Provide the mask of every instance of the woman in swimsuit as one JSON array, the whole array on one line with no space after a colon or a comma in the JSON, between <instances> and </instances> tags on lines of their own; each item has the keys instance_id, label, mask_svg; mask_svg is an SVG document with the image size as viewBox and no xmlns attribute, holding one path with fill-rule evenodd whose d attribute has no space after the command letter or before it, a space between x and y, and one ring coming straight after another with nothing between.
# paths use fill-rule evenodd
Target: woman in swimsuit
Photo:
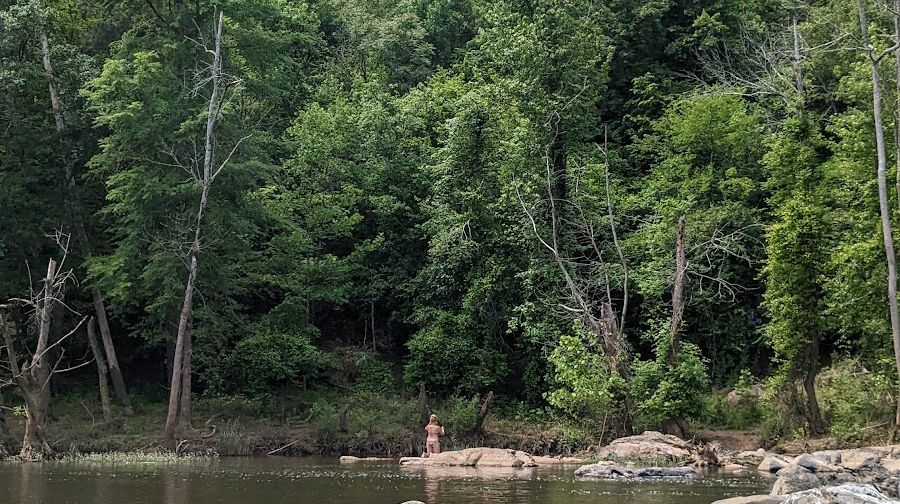
<instances>
[{"instance_id":1,"label":"woman in swimsuit","mask_svg":"<svg viewBox=\"0 0 900 504\"><path fill-rule=\"evenodd\" d=\"M426 452L423 456L427 457L433 454L441 452L440 445L440 437L445 435L444 428L439 423L436 415L432 414L429 420L429 424L424 427L427 434L426 445Z\"/></svg>"}]
</instances>

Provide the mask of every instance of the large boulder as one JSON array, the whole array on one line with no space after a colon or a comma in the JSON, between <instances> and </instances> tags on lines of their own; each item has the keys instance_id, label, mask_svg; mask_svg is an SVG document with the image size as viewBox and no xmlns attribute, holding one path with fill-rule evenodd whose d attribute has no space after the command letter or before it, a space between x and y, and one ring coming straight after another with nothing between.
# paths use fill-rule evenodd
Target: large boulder
<instances>
[{"instance_id":1,"label":"large boulder","mask_svg":"<svg viewBox=\"0 0 900 504\"><path fill-rule=\"evenodd\" d=\"M788 504L892 504L898 502L881 493L871 486L851 483L846 483L836 486L813 489L797 492L787 496L783 503Z\"/></svg>"},{"instance_id":2,"label":"large boulder","mask_svg":"<svg viewBox=\"0 0 900 504\"><path fill-rule=\"evenodd\" d=\"M638 435L620 438L613 441L608 445L600 449L598 454L601 458L639 462L643 460L664 461L682 461L692 459L695 452L693 445L675 436L667 435L653 431L648 431Z\"/></svg>"},{"instance_id":3,"label":"large boulder","mask_svg":"<svg viewBox=\"0 0 900 504\"><path fill-rule=\"evenodd\" d=\"M795 458L793 462L794 464L805 468L813 472L819 473L830 472L837 472L841 469L830 463L826 460L810 454L802 454Z\"/></svg>"},{"instance_id":4,"label":"large boulder","mask_svg":"<svg viewBox=\"0 0 900 504\"><path fill-rule=\"evenodd\" d=\"M739 497L734 497L715 501L711 504L779 504L783 502L785 498L784 496L758 495L753 496Z\"/></svg>"},{"instance_id":5,"label":"large boulder","mask_svg":"<svg viewBox=\"0 0 900 504\"><path fill-rule=\"evenodd\" d=\"M765 457L758 467L758 470L762 472L775 473L781 469L792 464L792 460L782 456L772 454Z\"/></svg>"},{"instance_id":6,"label":"large boulder","mask_svg":"<svg viewBox=\"0 0 900 504\"><path fill-rule=\"evenodd\" d=\"M845 469L853 471L859 471L872 468L878 465L881 460L884 456L884 453L878 450L870 448L864 448L860 449L852 449L842 451L840 465Z\"/></svg>"},{"instance_id":7,"label":"large boulder","mask_svg":"<svg viewBox=\"0 0 900 504\"><path fill-rule=\"evenodd\" d=\"M479 467L508 467L512 468L523 467L534 467L536 464L532 456L522 451L483 447L481 448L470 448L458 451L450 451L434 454L427 458L417 457L405 457L400 459L400 465L409 466L415 465L428 466L456 466Z\"/></svg>"},{"instance_id":8,"label":"large boulder","mask_svg":"<svg viewBox=\"0 0 900 504\"><path fill-rule=\"evenodd\" d=\"M743 465L750 466L757 466L762 463L765 458L765 452L761 453L757 451L742 451L735 456L735 462Z\"/></svg>"},{"instance_id":9,"label":"large boulder","mask_svg":"<svg viewBox=\"0 0 900 504\"><path fill-rule=\"evenodd\" d=\"M785 495L794 493L819 487L821 483L817 477L810 471L802 466L792 465L781 469L776 473L777 479L770 493L772 495Z\"/></svg>"}]
</instances>

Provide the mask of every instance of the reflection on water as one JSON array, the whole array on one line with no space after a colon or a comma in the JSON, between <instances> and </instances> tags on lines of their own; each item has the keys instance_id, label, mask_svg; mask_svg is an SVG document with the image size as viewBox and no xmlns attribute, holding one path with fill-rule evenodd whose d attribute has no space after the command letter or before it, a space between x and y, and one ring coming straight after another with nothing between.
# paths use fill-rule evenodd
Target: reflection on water
<instances>
[{"instance_id":1,"label":"reflection on water","mask_svg":"<svg viewBox=\"0 0 900 504\"><path fill-rule=\"evenodd\" d=\"M339 464L336 459L270 457L266 458L229 458L216 461L169 464L130 464L67 463L30 464L0 463L0 503L47 504L286 504L307 503L394 504L414 499L431 504L471 504L480 503L529 504L650 504L654 503L705 504L723 497L766 492L770 483L756 476L744 477L710 475L691 483L675 482L636 483L581 481L573 479L573 466L529 469L481 468L398 467L395 463Z\"/></svg>"}]
</instances>

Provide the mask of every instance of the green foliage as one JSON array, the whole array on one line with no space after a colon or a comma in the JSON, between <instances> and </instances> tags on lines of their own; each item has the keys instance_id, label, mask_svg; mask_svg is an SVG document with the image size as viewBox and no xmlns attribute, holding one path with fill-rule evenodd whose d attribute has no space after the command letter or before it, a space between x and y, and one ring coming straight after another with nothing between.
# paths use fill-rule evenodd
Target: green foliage
<instances>
[{"instance_id":1,"label":"green foliage","mask_svg":"<svg viewBox=\"0 0 900 504\"><path fill-rule=\"evenodd\" d=\"M639 414L639 423L648 426L656 426L669 419L699 419L704 412L703 403L698 399L709 392L709 382L705 363L698 347L690 342L681 342L674 365L670 362L669 351L663 343L658 345L656 359L651 361L636 360L632 366L633 377L631 385L632 394Z\"/></svg>"},{"instance_id":2,"label":"green foliage","mask_svg":"<svg viewBox=\"0 0 900 504\"><path fill-rule=\"evenodd\" d=\"M887 374L882 370L870 371L861 366L858 360L843 359L833 363L831 367L821 372L817 383L824 416L830 425L830 432L839 439L846 441L867 441L883 435L883 426L891 421L895 406L892 396L895 389L895 379L889 375L892 362L886 362Z\"/></svg>"},{"instance_id":3,"label":"green foliage","mask_svg":"<svg viewBox=\"0 0 900 504\"><path fill-rule=\"evenodd\" d=\"M547 401L554 407L575 419L586 419L601 420L609 409L612 396L610 389L614 378L602 356L590 351L585 345L581 338L572 336L562 336L557 346L549 358L553 382L556 388L547 394Z\"/></svg>"},{"instance_id":4,"label":"green foliage","mask_svg":"<svg viewBox=\"0 0 900 504\"><path fill-rule=\"evenodd\" d=\"M257 333L240 341L229 358L238 386L249 391L259 392L277 385L297 384L300 377L307 377L313 380L318 379L335 366L334 360L311 343L309 334L280 332L260 327Z\"/></svg>"}]
</instances>

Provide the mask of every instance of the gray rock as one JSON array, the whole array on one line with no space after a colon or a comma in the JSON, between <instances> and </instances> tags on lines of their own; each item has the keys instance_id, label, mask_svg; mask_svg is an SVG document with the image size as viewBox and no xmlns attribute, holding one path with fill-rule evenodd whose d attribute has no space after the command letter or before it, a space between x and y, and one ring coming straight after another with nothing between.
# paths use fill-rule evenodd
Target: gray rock
<instances>
[{"instance_id":1,"label":"gray rock","mask_svg":"<svg viewBox=\"0 0 900 504\"><path fill-rule=\"evenodd\" d=\"M794 464L805 468L817 473L828 472L838 472L840 469L836 466L821 458L808 454L802 454L794 459Z\"/></svg>"},{"instance_id":2,"label":"gray rock","mask_svg":"<svg viewBox=\"0 0 900 504\"><path fill-rule=\"evenodd\" d=\"M812 489L791 494L784 500L784 504L892 504L898 502L879 492L870 485L847 483L841 485L817 489Z\"/></svg>"},{"instance_id":3,"label":"gray rock","mask_svg":"<svg viewBox=\"0 0 900 504\"><path fill-rule=\"evenodd\" d=\"M779 504L783 502L785 497L783 496L759 495L754 496L738 497L729 498L715 501L711 504Z\"/></svg>"},{"instance_id":4,"label":"gray rock","mask_svg":"<svg viewBox=\"0 0 900 504\"><path fill-rule=\"evenodd\" d=\"M793 465L781 469L776 473L777 479L770 493L772 495L785 495L816 488L820 486L820 481L812 472L805 468L800 466Z\"/></svg>"},{"instance_id":5,"label":"gray rock","mask_svg":"<svg viewBox=\"0 0 900 504\"><path fill-rule=\"evenodd\" d=\"M575 476L580 477L607 479L621 479L630 477L631 471L623 466L609 463L600 463L596 464L591 464L583 466L576 470Z\"/></svg>"},{"instance_id":6,"label":"gray rock","mask_svg":"<svg viewBox=\"0 0 900 504\"><path fill-rule=\"evenodd\" d=\"M812 456L825 461L831 464L835 465L840 464L841 460L841 450L824 450L822 451L817 451L812 453Z\"/></svg>"},{"instance_id":7,"label":"gray rock","mask_svg":"<svg viewBox=\"0 0 900 504\"><path fill-rule=\"evenodd\" d=\"M758 471L774 473L783 468L788 466L791 462L784 457L776 455L768 455L758 466Z\"/></svg>"},{"instance_id":8,"label":"gray rock","mask_svg":"<svg viewBox=\"0 0 900 504\"><path fill-rule=\"evenodd\" d=\"M654 431L647 431L639 435L618 438L599 450L599 457L608 459L637 461L644 460L690 460L696 453L696 446L675 436L662 434Z\"/></svg>"},{"instance_id":9,"label":"gray rock","mask_svg":"<svg viewBox=\"0 0 900 504\"><path fill-rule=\"evenodd\" d=\"M841 466L852 471L859 471L876 466L882 459L884 453L870 449L853 449L849 450L844 450L841 455Z\"/></svg>"},{"instance_id":10,"label":"gray rock","mask_svg":"<svg viewBox=\"0 0 900 504\"><path fill-rule=\"evenodd\" d=\"M626 479L636 480L649 479L668 479L691 478L698 476L698 472L693 467L651 467L632 469L613 463L599 463L582 466L575 472L575 476L579 477L605 479L609 480Z\"/></svg>"},{"instance_id":11,"label":"gray rock","mask_svg":"<svg viewBox=\"0 0 900 504\"><path fill-rule=\"evenodd\" d=\"M694 468L685 466L683 467L652 467L636 469L632 472L632 478L693 478L699 475L698 473Z\"/></svg>"}]
</instances>

